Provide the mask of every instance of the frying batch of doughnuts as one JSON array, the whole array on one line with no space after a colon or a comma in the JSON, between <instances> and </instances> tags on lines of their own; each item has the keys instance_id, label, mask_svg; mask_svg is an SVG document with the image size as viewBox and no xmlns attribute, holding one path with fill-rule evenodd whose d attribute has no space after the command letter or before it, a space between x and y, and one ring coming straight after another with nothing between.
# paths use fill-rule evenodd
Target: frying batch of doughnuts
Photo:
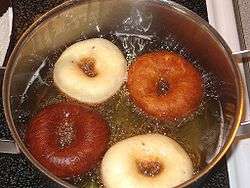
<instances>
[{"instance_id":1,"label":"frying batch of doughnuts","mask_svg":"<svg viewBox=\"0 0 250 188\"><path fill-rule=\"evenodd\" d=\"M55 64L53 74L54 83L60 92L76 101L71 103L64 102L51 105L44 108L31 119L26 132L26 142L31 153L37 161L55 175L61 178L75 177L85 173L101 164L100 170L103 184L107 188L129 188L174 187L190 179L193 174L193 164L187 152L174 140L166 136L158 134L148 134L131 137L121 141L108 148L110 137L109 125L99 113L95 111L93 105L97 105L107 100L115 94L125 82L128 89L131 101L148 116L164 121L173 121L190 116L197 110L202 100L203 94L202 80L200 72L189 62L183 57L175 52L161 51L146 53L135 58L131 66L127 68L127 62L119 48L106 39L94 38L73 44L64 51Z\"/></svg>"}]
</instances>

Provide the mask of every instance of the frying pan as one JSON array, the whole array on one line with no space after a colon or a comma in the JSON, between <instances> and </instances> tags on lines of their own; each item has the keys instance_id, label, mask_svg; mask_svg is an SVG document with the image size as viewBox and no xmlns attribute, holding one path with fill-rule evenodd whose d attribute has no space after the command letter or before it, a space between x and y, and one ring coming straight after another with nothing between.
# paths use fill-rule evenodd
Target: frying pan
<instances>
[{"instance_id":1,"label":"frying pan","mask_svg":"<svg viewBox=\"0 0 250 188\"><path fill-rule=\"evenodd\" d=\"M185 187L190 185L194 185L214 167L226 153L236 136L237 131L240 125L244 110L244 101L243 84L237 64L241 62L243 57L249 56L248 51L234 54L222 38L209 24L194 13L178 4L167 0L81 0L74 1L70 0L53 9L41 17L26 30L17 43L10 57L5 71L3 85L3 97L4 111L8 125L14 139L14 141L1 141L1 149L3 152L16 153L23 152L30 161L41 171L56 182L65 187L73 187L75 186L55 176L41 165L30 153L25 143L24 138L27 123L31 116L32 112L36 111L37 103L41 100L42 92L29 87L37 81L43 82L47 71L53 69L53 64L46 67L46 63L52 52L57 52L58 49L62 49L76 41L93 37L105 37L111 34L117 38L111 40L118 41L118 46L124 47L124 40L132 37L133 44L140 44L140 41L146 41L146 44L151 44L154 37L166 40L164 44L160 43L157 47L161 48L161 44L167 49L174 50L184 54L192 54L185 56L204 68L207 72L211 72L222 84L217 85L216 90L219 94L220 108L221 116L222 121L217 125L219 132L218 138L221 142L211 140L208 142L216 142L218 147L214 150L207 163L200 168L191 179L183 183L180 187ZM132 45L132 48L124 52L131 54L126 59L133 59L136 54L135 49L143 51L144 47ZM243 122L241 127L247 131L248 122ZM210 126L207 126L205 132L210 132ZM245 132L238 131L242 136ZM194 134L193 137L198 136Z\"/></svg>"}]
</instances>

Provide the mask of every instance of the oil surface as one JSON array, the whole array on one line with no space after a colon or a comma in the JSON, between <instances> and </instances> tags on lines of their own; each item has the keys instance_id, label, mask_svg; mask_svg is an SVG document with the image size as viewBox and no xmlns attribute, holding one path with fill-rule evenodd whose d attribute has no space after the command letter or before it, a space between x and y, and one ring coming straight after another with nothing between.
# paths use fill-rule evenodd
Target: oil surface
<instances>
[{"instance_id":1,"label":"oil surface","mask_svg":"<svg viewBox=\"0 0 250 188\"><path fill-rule=\"evenodd\" d=\"M164 122L148 116L135 106L131 100L125 83L115 95L105 102L99 105L91 107L103 115L104 119L107 121L111 131L109 146L110 146L124 139L137 135L151 133L159 133L170 137L177 141L187 152L192 160L194 168L194 174L202 170L205 166L219 150L222 144L221 136L223 127L223 117L222 110L216 88L219 82L213 74L205 71L200 65L198 60L193 57L181 44L176 41L173 35L169 35L161 38L155 35L134 35L128 33L114 32L95 36L81 36L77 41L93 37L102 37L111 41L121 49L128 62L128 69L135 57L143 53L160 50L174 51L180 54L190 61L202 74L204 93L204 97L202 103L197 111L189 117L183 119L179 119L174 122ZM27 124L30 119L45 106L63 101L76 102L68 98L56 88L53 82L53 68L55 63L60 55L70 44L69 44L53 52L42 60L41 66L30 80L24 92L20 97L22 103L17 111L19 119L18 122L22 124ZM68 180L74 184L84 187L90 182L95 182L100 186L102 186L100 175L100 163L95 169L81 176Z\"/></svg>"}]
</instances>

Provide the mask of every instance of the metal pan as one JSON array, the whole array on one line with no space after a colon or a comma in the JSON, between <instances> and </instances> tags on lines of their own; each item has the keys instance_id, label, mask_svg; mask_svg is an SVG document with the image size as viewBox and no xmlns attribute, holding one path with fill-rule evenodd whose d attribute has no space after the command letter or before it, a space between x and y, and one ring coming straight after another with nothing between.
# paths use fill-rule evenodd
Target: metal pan
<instances>
[{"instance_id":1,"label":"metal pan","mask_svg":"<svg viewBox=\"0 0 250 188\"><path fill-rule=\"evenodd\" d=\"M0 145L0 149L4 152L19 153L18 147L34 165L54 181L66 187L75 187L63 180L55 176L41 165L31 154L26 146L24 138L27 120L31 117L29 113L20 118L24 114L20 113L25 109L30 112L35 111L36 102L39 101L41 96L34 90L32 94L28 96L28 101L23 105L27 88L30 84L32 80L41 79L39 72L43 69L46 58L51 55L51 52L66 46L79 39L79 38L99 36L105 37L107 33L113 32L118 37L140 37L148 41L152 35L162 37L168 40L177 39L178 41L173 49L178 48L178 44L182 44L204 69L212 73L220 80L224 83L217 88L220 93L220 100L223 120L219 126L220 145L208 161L191 179L178 187L184 187L190 185L194 185L214 167L226 153L236 136L237 131L241 123L244 111L244 101L243 84L237 64L242 62L242 53L249 56L248 51L236 54L233 54L229 47L219 34L205 21L191 11L177 4L167 0L140 0L136 1L130 0L87 0L77 1L71 0L64 3L45 14L34 23L30 27L22 36L15 47L10 57L5 71L3 85L3 99L5 116L15 142L3 141ZM246 135L248 125L245 121L240 135Z\"/></svg>"}]
</instances>

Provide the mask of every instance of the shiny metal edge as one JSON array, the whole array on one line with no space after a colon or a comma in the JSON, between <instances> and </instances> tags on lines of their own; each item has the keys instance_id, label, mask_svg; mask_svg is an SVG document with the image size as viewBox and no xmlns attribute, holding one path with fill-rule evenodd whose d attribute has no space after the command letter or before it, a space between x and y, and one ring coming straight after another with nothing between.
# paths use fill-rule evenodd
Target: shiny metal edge
<instances>
[{"instance_id":1,"label":"shiny metal edge","mask_svg":"<svg viewBox=\"0 0 250 188\"><path fill-rule=\"evenodd\" d=\"M15 56L22 43L28 35L34 29L41 23L58 12L65 9L75 5L89 1L90 0L69 0L59 5L46 13L37 20L22 34L12 52L8 62L7 67L6 73L4 78L3 91L3 97L5 113L6 118L13 137L16 142L22 151L29 160L40 170L50 178L65 187L72 188L76 187L59 178L54 175L44 168L31 154L28 150L18 134L14 124L14 122L10 113L11 112L9 96L10 94L10 84L8 78L12 77L13 73L12 64ZM238 98L237 105L238 107L236 113L237 116L234 123L235 124L234 129L229 136L229 140L213 160L209 164L208 166L190 179L177 187L181 188L189 186L193 183L195 183L202 177L210 172L213 167L219 162L226 153L230 147L233 142L240 124L243 112L243 84L239 69L231 55L230 58L231 63L236 72L236 78L238 81ZM197 22L202 25L203 29L206 29L212 36L218 40L221 46L228 54L232 54L231 50L227 44L217 31L197 14L185 7L169 0L148 0L154 2L158 2L163 5L167 5L173 9L177 10L181 14L189 17L193 20Z\"/></svg>"}]
</instances>

